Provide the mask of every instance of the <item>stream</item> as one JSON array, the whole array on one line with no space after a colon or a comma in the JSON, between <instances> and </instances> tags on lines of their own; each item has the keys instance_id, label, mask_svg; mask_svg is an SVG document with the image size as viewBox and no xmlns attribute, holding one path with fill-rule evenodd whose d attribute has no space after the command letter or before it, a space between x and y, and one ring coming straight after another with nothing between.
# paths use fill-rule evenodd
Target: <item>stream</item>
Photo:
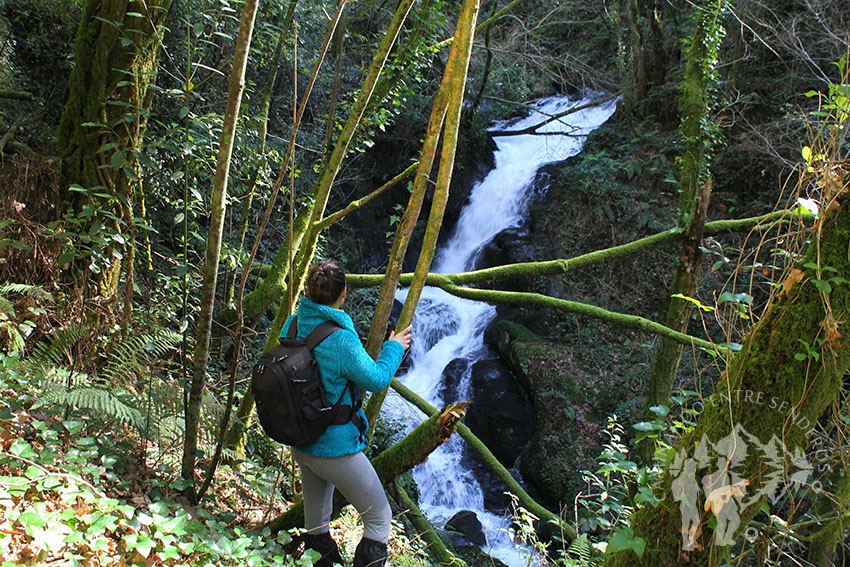
<instances>
[{"instance_id":1,"label":"stream","mask_svg":"<svg viewBox=\"0 0 850 567\"><path fill-rule=\"evenodd\" d=\"M472 269L483 247L505 229L520 226L528 216L535 175L543 165L560 161L579 153L587 134L605 122L615 112L616 100L569 114L538 129L539 135L528 134L495 137L494 167L472 190L451 236L437 252L432 270L439 273L457 273ZM484 344L484 331L496 315L495 306L455 297L437 288L425 287L415 314L409 370L398 379L438 408L449 402L471 400L471 367L479 359L493 356ZM536 563L530 551L516 545L510 534L511 517L485 510L485 493L463 454L465 442L455 435L414 470L413 475L420 488L420 507L430 521L439 528L459 510L473 511L482 523L487 542L483 550L512 567ZM521 130L545 121L551 117L600 97L599 93L590 93L582 98L552 97L535 103L527 117L494 123L491 130ZM424 418L418 410L392 392L386 403L389 414L405 423L420 423ZM396 296L399 301L404 301L406 290L401 289ZM454 361L449 372L445 370Z\"/></svg>"}]
</instances>

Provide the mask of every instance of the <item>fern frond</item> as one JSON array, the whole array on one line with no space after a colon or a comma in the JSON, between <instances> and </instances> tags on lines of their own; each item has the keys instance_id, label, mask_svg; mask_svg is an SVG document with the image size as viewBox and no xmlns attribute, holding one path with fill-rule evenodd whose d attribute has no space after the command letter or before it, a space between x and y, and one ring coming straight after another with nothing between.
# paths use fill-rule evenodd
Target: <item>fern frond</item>
<instances>
[{"instance_id":1,"label":"fern frond","mask_svg":"<svg viewBox=\"0 0 850 567\"><path fill-rule=\"evenodd\" d=\"M0 297L10 293L14 293L26 295L39 299L47 301L53 301L53 295L39 286L34 286L29 284L13 283L7 283L0 286Z\"/></svg>"},{"instance_id":2,"label":"fern frond","mask_svg":"<svg viewBox=\"0 0 850 567\"><path fill-rule=\"evenodd\" d=\"M7 318L14 319L16 316L16 314L13 303L8 300L1 295L0 296L0 315L3 315Z\"/></svg>"},{"instance_id":3,"label":"fern frond","mask_svg":"<svg viewBox=\"0 0 850 567\"><path fill-rule=\"evenodd\" d=\"M167 357L170 351L174 350L183 336L169 331L161 331L154 335L139 335L128 338L118 345L114 353L109 357L109 361L100 372L101 376L109 382L117 384L121 383L128 384L135 383L136 379L149 373L149 368Z\"/></svg>"},{"instance_id":4,"label":"fern frond","mask_svg":"<svg viewBox=\"0 0 850 567\"><path fill-rule=\"evenodd\" d=\"M17 325L8 321L2 321L0 324L0 331L5 331L8 336L8 350L10 353L23 351L25 347L25 341Z\"/></svg>"},{"instance_id":5,"label":"fern frond","mask_svg":"<svg viewBox=\"0 0 850 567\"><path fill-rule=\"evenodd\" d=\"M577 558L581 566L584 567L591 565L592 547L587 534L583 533L578 535L572 542L567 551L571 555Z\"/></svg>"},{"instance_id":6,"label":"fern frond","mask_svg":"<svg viewBox=\"0 0 850 567\"><path fill-rule=\"evenodd\" d=\"M49 341L37 343L29 357L29 363L34 366L47 365L54 365L59 366L68 362L72 348L89 329L89 325L72 325L67 327L61 328L53 332Z\"/></svg>"},{"instance_id":7,"label":"fern frond","mask_svg":"<svg viewBox=\"0 0 850 567\"><path fill-rule=\"evenodd\" d=\"M70 390L54 390L46 393L32 406L36 408L46 406L53 406L66 407L77 410L85 410L93 417L107 423L117 423L124 426L131 426L142 432L144 425L143 416L136 407L130 405L112 392L103 388L91 387L84 387Z\"/></svg>"}]
</instances>

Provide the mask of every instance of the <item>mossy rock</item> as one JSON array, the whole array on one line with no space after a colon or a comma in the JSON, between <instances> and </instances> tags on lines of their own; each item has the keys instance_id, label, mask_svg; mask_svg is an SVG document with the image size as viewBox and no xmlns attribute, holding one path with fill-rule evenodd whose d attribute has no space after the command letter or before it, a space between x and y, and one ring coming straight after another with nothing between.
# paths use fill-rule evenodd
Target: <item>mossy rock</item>
<instances>
[{"instance_id":1,"label":"mossy rock","mask_svg":"<svg viewBox=\"0 0 850 567\"><path fill-rule=\"evenodd\" d=\"M533 354L539 353L544 339L523 326L510 320L502 319L495 323L492 332L492 338L499 354L508 365L525 391L529 393L534 389L528 372L529 368L528 357Z\"/></svg>"},{"instance_id":2,"label":"mossy rock","mask_svg":"<svg viewBox=\"0 0 850 567\"><path fill-rule=\"evenodd\" d=\"M465 545L452 548L453 553L465 561L468 567L508 567L503 562L496 558L487 554L480 548L474 545Z\"/></svg>"}]
</instances>

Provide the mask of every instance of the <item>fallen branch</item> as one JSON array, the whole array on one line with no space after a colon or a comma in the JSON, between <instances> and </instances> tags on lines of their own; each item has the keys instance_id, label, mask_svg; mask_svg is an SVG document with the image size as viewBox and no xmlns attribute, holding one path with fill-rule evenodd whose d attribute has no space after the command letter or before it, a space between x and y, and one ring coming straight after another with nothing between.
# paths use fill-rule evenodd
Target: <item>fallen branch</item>
<instances>
[{"instance_id":1,"label":"fallen branch","mask_svg":"<svg viewBox=\"0 0 850 567\"><path fill-rule=\"evenodd\" d=\"M466 567L466 563L454 555L448 550L439 534L436 531L433 526L422 513L415 502L407 493L401 485L397 483L396 488L398 498L398 502L400 506L407 509L405 513L407 517L413 525L427 545L428 551L442 566Z\"/></svg>"},{"instance_id":2,"label":"fallen branch","mask_svg":"<svg viewBox=\"0 0 850 567\"><path fill-rule=\"evenodd\" d=\"M426 279L426 285L439 286L445 284L467 285L520 277L559 275L593 265L630 256L659 245L677 241L681 236L681 232L671 229L624 244L587 253L573 258L511 264L456 274L445 274L429 273ZM813 220L815 216L788 210L783 210L759 216L741 219L721 220L706 223L704 232L705 236L736 232L753 229L766 230L785 220L800 221ZM383 274L347 274L347 285L351 288L375 287L381 284ZM410 285L413 278L413 273L403 273L400 278L399 284L403 286Z\"/></svg>"},{"instance_id":3,"label":"fallen branch","mask_svg":"<svg viewBox=\"0 0 850 567\"><path fill-rule=\"evenodd\" d=\"M665 337L681 344L712 350L718 348L712 342L685 334L674 330L661 324L639 316L613 312L585 303L555 298L535 293L477 289L464 287L451 284L444 284L439 287L448 293L459 297L492 303L507 303L514 304L535 305L588 316L613 323L622 327L645 331Z\"/></svg>"},{"instance_id":4,"label":"fallen branch","mask_svg":"<svg viewBox=\"0 0 850 567\"><path fill-rule=\"evenodd\" d=\"M315 224L315 228L320 231L325 229L340 220L348 214L361 208L367 204L372 200L395 186L414 172L418 166L419 161L417 161L383 185L362 198L352 201L344 208L332 214L325 217L320 221Z\"/></svg>"},{"instance_id":5,"label":"fallen branch","mask_svg":"<svg viewBox=\"0 0 850 567\"><path fill-rule=\"evenodd\" d=\"M517 497L520 505L543 522L555 523L563 530L563 534L569 539L575 538L576 534L575 529L567 523L562 521L558 515L550 511L535 501L519 484L510 473L497 459L481 440L477 438L465 424L459 423L457 427L457 432L482 459L500 479L510 493ZM400 382L395 379L391 382L391 387L406 400L410 402L432 418L440 413L434 407Z\"/></svg>"},{"instance_id":6,"label":"fallen branch","mask_svg":"<svg viewBox=\"0 0 850 567\"><path fill-rule=\"evenodd\" d=\"M603 104L615 99L620 94L613 94L613 95L592 101L588 103L571 108L563 112L553 115L547 119L540 123L520 130L509 130L489 131L488 134L495 137L515 136L528 134L541 135L559 135L570 136L574 133L558 132L554 132L538 133L537 130L541 127L552 122L557 121L566 116L590 108Z\"/></svg>"},{"instance_id":7,"label":"fallen branch","mask_svg":"<svg viewBox=\"0 0 850 567\"><path fill-rule=\"evenodd\" d=\"M0 89L0 98L22 100L35 100L35 95L31 93L24 91L20 91L8 89Z\"/></svg>"}]
</instances>

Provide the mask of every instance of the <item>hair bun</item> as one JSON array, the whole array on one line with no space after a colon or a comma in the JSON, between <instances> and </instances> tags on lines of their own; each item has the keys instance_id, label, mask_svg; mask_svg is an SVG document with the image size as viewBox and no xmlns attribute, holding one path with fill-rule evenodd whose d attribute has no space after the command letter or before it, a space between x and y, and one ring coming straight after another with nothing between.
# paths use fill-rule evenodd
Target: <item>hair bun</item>
<instances>
[{"instance_id":1,"label":"hair bun","mask_svg":"<svg viewBox=\"0 0 850 567\"><path fill-rule=\"evenodd\" d=\"M307 295L314 302L325 304L331 304L340 296L345 287L345 271L338 263L332 260L323 260L311 267L308 273Z\"/></svg>"}]
</instances>

